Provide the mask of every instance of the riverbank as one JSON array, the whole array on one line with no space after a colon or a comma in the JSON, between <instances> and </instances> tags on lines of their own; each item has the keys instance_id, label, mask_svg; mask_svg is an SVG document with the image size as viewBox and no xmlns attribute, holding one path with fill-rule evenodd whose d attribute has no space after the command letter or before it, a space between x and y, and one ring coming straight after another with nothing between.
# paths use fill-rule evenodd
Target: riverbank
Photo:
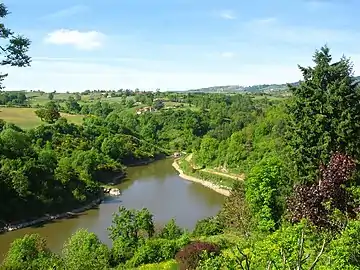
<instances>
[{"instance_id":1,"label":"riverbank","mask_svg":"<svg viewBox=\"0 0 360 270\"><path fill-rule=\"evenodd\" d=\"M118 189L113 187L114 185L119 184L122 180L126 179L126 173L124 172L119 175L111 182L107 184L102 184L102 196L86 205L72 210L67 212L55 215L50 215L48 214L42 217L34 219L29 221L12 224L8 224L4 227L0 227L0 234L17 230L36 225L48 222L55 220L64 219L74 216L82 212L84 212L100 204L103 200L104 193L112 196L117 196L121 195L121 191ZM160 157L156 157L151 159L141 160L132 164L130 164L126 167L134 167L143 165L147 165L160 159Z\"/></svg>"},{"instance_id":2,"label":"riverbank","mask_svg":"<svg viewBox=\"0 0 360 270\"><path fill-rule=\"evenodd\" d=\"M186 180L198 183L202 185L215 191L216 192L225 196L229 196L230 194L230 190L219 186L212 183L208 181L185 174L184 172L180 167L178 163L179 159L175 159L172 165L179 174L180 177Z\"/></svg>"},{"instance_id":3,"label":"riverbank","mask_svg":"<svg viewBox=\"0 0 360 270\"><path fill-rule=\"evenodd\" d=\"M55 215L46 215L40 218L29 221L16 224L11 224L6 226L2 228L0 228L0 233L3 233L17 230L28 227L55 220L69 218L75 216L80 213L88 210L98 205L102 202L103 198L99 198L92 201L88 204L84 206L74 209L70 211Z\"/></svg>"}]
</instances>

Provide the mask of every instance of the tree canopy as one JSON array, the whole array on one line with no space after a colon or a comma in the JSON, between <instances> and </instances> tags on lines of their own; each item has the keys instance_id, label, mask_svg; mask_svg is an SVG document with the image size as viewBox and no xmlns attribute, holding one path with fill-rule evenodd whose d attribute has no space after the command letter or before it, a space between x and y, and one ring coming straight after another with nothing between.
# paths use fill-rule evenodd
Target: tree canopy
<instances>
[{"instance_id":1,"label":"tree canopy","mask_svg":"<svg viewBox=\"0 0 360 270\"><path fill-rule=\"evenodd\" d=\"M2 58L0 64L1 66L5 66L9 65L12 66L25 67L30 65L31 59L27 54L30 44L30 40L20 35L16 35L11 29L6 27L4 23L0 23L0 37L3 41L0 47L0 54ZM0 18L2 22L9 14L8 10L4 3L0 3ZM4 88L3 81L8 74L0 74L0 89Z\"/></svg>"}]
</instances>

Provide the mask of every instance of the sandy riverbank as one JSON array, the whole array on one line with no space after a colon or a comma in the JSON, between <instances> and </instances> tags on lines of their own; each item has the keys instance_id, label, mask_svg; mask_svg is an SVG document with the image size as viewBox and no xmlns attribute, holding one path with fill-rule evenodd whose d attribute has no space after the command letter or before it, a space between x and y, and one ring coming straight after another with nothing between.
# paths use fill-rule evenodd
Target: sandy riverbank
<instances>
[{"instance_id":1,"label":"sandy riverbank","mask_svg":"<svg viewBox=\"0 0 360 270\"><path fill-rule=\"evenodd\" d=\"M178 172L180 177L187 180L195 182L201 184L206 187L211 189L218 193L219 193L225 196L229 196L230 194L230 190L223 188L220 187L212 183L195 177L191 176L185 174L178 164L178 161L176 160L173 161L172 165Z\"/></svg>"}]
</instances>

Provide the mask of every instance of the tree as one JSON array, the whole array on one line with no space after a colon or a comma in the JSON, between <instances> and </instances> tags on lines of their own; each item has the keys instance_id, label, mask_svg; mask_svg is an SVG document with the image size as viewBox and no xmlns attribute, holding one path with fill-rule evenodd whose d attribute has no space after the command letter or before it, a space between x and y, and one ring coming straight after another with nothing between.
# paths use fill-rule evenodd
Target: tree
<instances>
[{"instance_id":1,"label":"tree","mask_svg":"<svg viewBox=\"0 0 360 270\"><path fill-rule=\"evenodd\" d=\"M52 101L51 101L44 106L46 107L35 111L35 113L41 120L51 124L53 123L61 117L59 110L59 109L56 103Z\"/></svg>"},{"instance_id":2,"label":"tree","mask_svg":"<svg viewBox=\"0 0 360 270\"><path fill-rule=\"evenodd\" d=\"M49 93L48 98L48 99L52 101L54 98L54 94L53 92Z\"/></svg>"},{"instance_id":3,"label":"tree","mask_svg":"<svg viewBox=\"0 0 360 270\"><path fill-rule=\"evenodd\" d=\"M27 54L30 44L30 40L24 37L19 35L15 35L15 34L12 30L8 28L2 23L0 25L0 39L3 39L4 41L0 47L0 53L3 57L0 63L1 66L5 66L7 65L21 67L25 67L30 65L31 59ZM0 18L3 20L9 13L7 7L2 3L0 3ZM2 82L8 74L0 74L0 89L3 88Z\"/></svg>"},{"instance_id":4,"label":"tree","mask_svg":"<svg viewBox=\"0 0 360 270\"><path fill-rule=\"evenodd\" d=\"M12 243L10 248L3 263L4 269L12 269L16 270L25 269L56 269L56 265L60 265L60 260L53 254L50 251L47 247L45 239L36 234L26 235L22 238L17 239Z\"/></svg>"},{"instance_id":5,"label":"tree","mask_svg":"<svg viewBox=\"0 0 360 270\"><path fill-rule=\"evenodd\" d=\"M155 100L153 103L153 107L157 110L159 110L163 108L164 107L164 103L160 100Z\"/></svg>"},{"instance_id":6,"label":"tree","mask_svg":"<svg viewBox=\"0 0 360 270\"><path fill-rule=\"evenodd\" d=\"M357 86L358 84L353 77L353 66L349 59L342 57L337 63L331 63L332 59L329 48L326 46L315 52L313 59L315 67L299 67L303 75L303 81L297 86L288 85L293 95L293 99L288 108L290 119L290 127L288 135L288 139L291 151L291 157L294 162L294 166L299 178L302 183L318 181L320 175L320 165L328 163L332 154L337 151L347 154L358 160L360 156L360 140L358 140L360 133L360 92Z\"/></svg>"},{"instance_id":7,"label":"tree","mask_svg":"<svg viewBox=\"0 0 360 270\"><path fill-rule=\"evenodd\" d=\"M100 241L96 235L85 230L81 229L74 234L65 244L63 250L64 259L65 265L65 269L83 270L84 269L109 269L110 252L107 246Z\"/></svg>"},{"instance_id":8,"label":"tree","mask_svg":"<svg viewBox=\"0 0 360 270\"><path fill-rule=\"evenodd\" d=\"M196 162L203 166L210 165L215 160L217 156L217 152L219 143L217 139L211 137L206 135L206 136L202 139L200 148L196 156Z\"/></svg>"},{"instance_id":9,"label":"tree","mask_svg":"<svg viewBox=\"0 0 360 270\"><path fill-rule=\"evenodd\" d=\"M239 233L245 236L249 236L252 228L252 217L249 206L245 199L245 187L244 183L240 181L236 181L231 191L230 196L226 198L223 206L219 213L219 218L224 227L231 230L235 230Z\"/></svg>"},{"instance_id":10,"label":"tree","mask_svg":"<svg viewBox=\"0 0 360 270\"><path fill-rule=\"evenodd\" d=\"M71 95L66 102L66 106L68 111L73 113L79 113L81 111L81 107L79 103L76 101L79 100L73 97Z\"/></svg>"},{"instance_id":11,"label":"tree","mask_svg":"<svg viewBox=\"0 0 360 270\"><path fill-rule=\"evenodd\" d=\"M152 237L154 233L154 226L152 218L152 214L145 208L141 210L129 210L123 207L119 207L118 213L114 213L112 224L110 228L108 229L110 238L114 241L115 239L120 238L127 239L128 241L136 244L141 236L141 232L145 232L148 237Z\"/></svg>"},{"instance_id":12,"label":"tree","mask_svg":"<svg viewBox=\"0 0 360 270\"><path fill-rule=\"evenodd\" d=\"M81 94L77 93L75 93L75 99L76 101L80 101L81 99Z\"/></svg>"},{"instance_id":13,"label":"tree","mask_svg":"<svg viewBox=\"0 0 360 270\"><path fill-rule=\"evenodd\" d=\"M360 235L360 221L356 220L357 221L350 221L346 228L342 233L339 238L335 239L330 245L329 258L330 259L326 260L328 269L334 269L338 270L343 269L358 269L360 260L360 247L359 243Z\"/></svg>"},{"instance_id":14,"label":"tree","mask_svg":"<svg viewBox=\"0 0 360 270\"><path fill-rule=\"evenodd\" d=\"M311 185L296 185L294 194L289 198L288 209L290 213L291 221L296 222L300 222L302 218L306 218L318 227L324 227L336 230L342 230L348 218L353 218L356 216L351 197L348 193L344 186L351 177L355 170L356 165L353 159L346 155L339 153L334 153L331 158L329 163L326 167L322 165L321 172L321 178L319 182ZM336 214L337 219L333 217L335 212ZM345 217L341 217L340 213L346 216Z\"/></svg>"},{"instance_id":15,"label":"tree","mask_svg":"<svg viewBox=\"0 0 360 270\"><path fill-rule=\"evenodd\" d=\"M175 219L171 219L164 227L159 234L159 237L170 240L177 239L183 235L184 231L176 224Z\"/></svg>"},{"instance_id":16,"label":"tree","mask_svg":"<svg viewBox=\"0 0 360 270\"><path fill-rule=\"evenodd\" d=\"M278 198L277 193L285 183L283 179L282 168L281 163L278 158L274 157L265 158L255 166L254 166L245 182L245 190L246 200L248 203L253 216L258 226L259 230L264 231L271 231L275 230L280 219L282 212L281 198Z\"/></svg>"}]
</instances>

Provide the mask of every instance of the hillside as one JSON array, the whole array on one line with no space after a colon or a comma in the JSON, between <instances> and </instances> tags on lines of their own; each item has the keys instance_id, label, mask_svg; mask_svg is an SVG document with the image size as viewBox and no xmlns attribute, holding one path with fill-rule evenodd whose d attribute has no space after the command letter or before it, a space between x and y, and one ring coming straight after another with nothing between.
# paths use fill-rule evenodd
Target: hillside
<instances>
[{"instance_id":1,"label":"hillside","mask_svg":"<svg viewBox=\"0 0 360 270\"><path fill-rule=\"evenodd\" d=\"M254 92L263 93L278 92L287 90L287 83L282 83L284 84L263 84L248 86L235 85L215 86L203 88L189 90L186 92L193 92L214 93L220 93L224 92L229 93L239 92L256 93ZM360 76L355 76L356 81L360 81ZM296 85L300 82L293 82L292 85Z\"/></svg>"}]
</instances>

